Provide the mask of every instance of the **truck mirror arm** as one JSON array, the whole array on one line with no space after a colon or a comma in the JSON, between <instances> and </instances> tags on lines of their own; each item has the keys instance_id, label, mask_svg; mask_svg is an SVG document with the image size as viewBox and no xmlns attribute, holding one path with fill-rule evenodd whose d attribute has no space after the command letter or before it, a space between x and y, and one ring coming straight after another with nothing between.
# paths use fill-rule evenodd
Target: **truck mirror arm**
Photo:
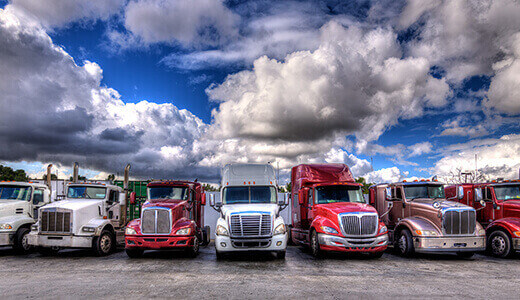
<instances>
[{"instance_id":1,"label":"truck mirror arm","mask_svg":"<svg viewBox=\"0 0 520 300\"><path fill-rule=\"evenodd\" d=\"M389 203L388 204L388 208L386 212L385 211L382 215L381 214L379 218L381 219L382 218L390 212L393 207L393 203L391 202Z\"/></svg>"}]
</instances>

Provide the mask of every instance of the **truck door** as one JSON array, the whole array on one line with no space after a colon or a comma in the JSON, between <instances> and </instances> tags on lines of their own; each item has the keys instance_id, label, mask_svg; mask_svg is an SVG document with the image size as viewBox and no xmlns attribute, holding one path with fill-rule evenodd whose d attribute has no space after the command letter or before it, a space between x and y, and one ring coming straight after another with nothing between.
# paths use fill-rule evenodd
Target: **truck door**
<instances>
[{"instance_id":1,"label":"truck door","mask_svg":"<svg viewBox=\"0 0 520 300\"><path fill-rule=\"evenodd\" d=\"M312 189L305 189L306 193L303 193L304 201L303 205L301 207L301 217L302 229L307 230L311 229L310 228L310 224L312 223L312 203L313 205L312 196Z\"/></svg>"},{"instance_id":2,"label":"truck door","mask_svg":"<svg viewBox=\"0 0 520 300\"><path fill-rule=\"evenodd\" d=\"M107 214L108 218L114 227L117 228L119 227L121 208L119 196L120 195L117 191L113 190L110 190L109 195L109 197L107 201Z\"/></svg>"},{"instance_id":3,"label":"truck door","mask_svg":"<svg viewBox=\"0 0 520 300\"><path fill-rule=\"evenodd\" d=\"M45 204L44 195L44 189L35 189L33 193L32 203L33 211L32 217L36 220L37 218L38 220L38 209Z\"/></svg>"},{"instance_id":4,"label":"truck door","mask_svg":"<svg viewBox=\"0 0 520 300\"><path fill-rule=\"evenodd\" d=\"M478 216L478 220L481 220L481 225L485 227L494 220L496 220L495 212L496 214L496 212L493 206L494 200L494 198L491 192L491 188L489 187L483 187L482 190L482 197L485 202L486 202L486 206L484 208L477 212L478 213L477 218ZM481 205L479 204L475 203L477 204L475 205Z\"/></svg>"},{"instance_id":5,"label":"truck door","mask_svg":"<svg viewBox=\"0 0 520 300\"><path fill-rule=\"evenodd\" d=\"M395 187L391 187L393 202L393 206L389 213L388 223L390 228L394 228L397 223L403 218L403 206L404 196L402 192L401 187L397 186L393 186Z\"/></svg>"}]
</instances>

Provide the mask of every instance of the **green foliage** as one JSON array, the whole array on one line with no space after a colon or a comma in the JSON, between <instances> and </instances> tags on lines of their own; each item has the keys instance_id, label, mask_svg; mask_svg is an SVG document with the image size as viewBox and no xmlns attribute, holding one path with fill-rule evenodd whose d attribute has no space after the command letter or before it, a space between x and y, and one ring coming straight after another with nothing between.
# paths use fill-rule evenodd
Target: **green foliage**
<instances>
[{"instance_id":1,"label":"green foliage","mask_svg":"<svg viewBox=\"0 0 520 300\"><path fill-rule=\"evenodd\" d=\"M0 180L9 181L28 181L28 177L24 170L19 169L19 170L14 171L13 169L9 167L5 167L2 165L0 165Z\"/></svg>"},{"instance_id":2,"label":"green foliage","mask_svg":"<svg viewBox=\"0 0 520 300\"><path fill-rule=\"evenodd\" d=\"M220 191L220 187L218 188L215 187L209 184L205 183L203 184L202 185L202 186L204 190L205 191L209 192L213 192Z\"/></svg>"},{"instance_id":3,"label":"green foliage","mask_svg":"<svg viewBox=\"0 0 520 300\"><path fill-rule=\"evenodd\" d=\"M359 177L354 180L358 183L360 183L364 186L362 186L362 190L364 194L368 194L369 192L369 187L372 185L374 185L374 183L367 183L364 177Z\"/></svg>"},{"instance_id":4,"label":"green foliage","mask_svg":"<svg viewBox=\"0 0 520 300\"><path fill-rule=\"evenodd\" d=\"M88 179L84 176L78 175L78 181L84 181ZM73 178L71 175L69 179L71 182L73 179Z\"/></svg>"},{"instance_id":5,"label":"green foliage","mask_svg":"<svg viewBox=\"0 0 520 300\"><path fill-rule=\"evenodd\" d=\"M57 180L58 178L56 174L52 174L51 172L51 180ZM43 180L47 180L47 174L44 174L42 177Z\"/></svg>"},{"instance_id":6,"label":"green foliage","mask_svg":"<svg viewBox=\"0 0 520 300\"><path fill-rule=\"evenodd\" d=\"M286 193L290 193L291 191L291 182L289 182L284 186L279 186L279 192Z\"/></svg>"}]
</instances>

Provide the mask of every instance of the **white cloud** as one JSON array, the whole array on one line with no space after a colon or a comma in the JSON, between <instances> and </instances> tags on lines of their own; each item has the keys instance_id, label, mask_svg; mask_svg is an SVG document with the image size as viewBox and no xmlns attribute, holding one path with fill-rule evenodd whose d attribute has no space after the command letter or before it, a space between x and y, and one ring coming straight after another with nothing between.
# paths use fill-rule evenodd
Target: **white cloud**
<instances>
[{"instance_id":1,"label":"white cloud","mask_svg":"<svg viewBox=\"0 0 520 300\"><path fill-rule=\"evenodd\" d=\"M475 137L484 136L489 134L489 130L485 127L490 123L484 122L480 119L476 120L472 120L460 115L455 118L444 122L441 125L442 131L439 136L468 136L472 138Z\"/></svg>"},{"instance_id":2,"label":"white cloud","mask_svg":"<svg viewBox=\"0 0 520 300\"><path fill-rule=\"evenodd\" d=\"M397 182L402 180L408 176L408 172L403 172L396 167L392 167L388 168L385 168L378 170L370 172L365 175L366 182L373 183L388 183Z\"/></svg>"},{"instance_id":3,"label":"white cloud","mask_svg":"<svg viewBox=\"0 0 520 300\"><path fill-rule=\"evenodd\" d=\"M411 151L410 152L409 157L419 156L424 154L431 153L432 151L432 147L433 147L431 143L426 141L427 142L423 142L412 145L407 148Z\"/></svg>"}]
</instances>

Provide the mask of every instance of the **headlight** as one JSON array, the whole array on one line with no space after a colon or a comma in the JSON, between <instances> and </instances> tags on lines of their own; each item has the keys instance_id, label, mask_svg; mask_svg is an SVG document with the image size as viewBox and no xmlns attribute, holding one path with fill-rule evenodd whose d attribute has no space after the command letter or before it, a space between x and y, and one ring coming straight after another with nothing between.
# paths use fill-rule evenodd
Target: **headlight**
<instances>
[{"instance_id":1,"label":"headlight","mask_svg":"<svg viewBox=\"0 0 520 300\"><path fill-rule=\"evenodd\" d=\"M9 224L0 224L0 229L3 230L8 230L12 229L12 226Z\"/></svg>"},{"instance_id":2,"label":"headlight","mask_svg":"<svg viewBox=\"0 0 520 300\"><path fill-rule=\"evenodd\" d=\"M191 228L183 228L178 230L177 230L175 234L178 235L189 235L191 231Z\"/></svg>"},{"instance_id":3,"label":"headlight","mask_svg":"<svg viewBox=\"0 0 520 300\"><path fill-rule=\"evenodd\" d=\"M221 225L218 225L216 229L216 235L227 236L229 236L228 230Z\"/></svg>"},{"instance_id":4,"label":"headlight","mask_svg":"<svg viewBox=\"0 0 520 300\"><path fill-rule=\"evenodd\" d=\"M281 223L283 224L279 224L275 229L273 235L284 234L285 234L286 230L285 224Z\"/></svg>"},{"instance_id":5,"label":"headlight","mask_svg":"<svg viewBox=\"0 0 520 300\"><path fill-rule=\"evenodd\" d=\"M32 225L31 226L31 231L38 231L38 224L34 224Z\"/></svg>"},{"instance_id":6,"label":"headlight","mask_svg":"<svg viewBox=\"0 0 520 300\"><path fill-rule=\"evenodd\" d=\"M512 233L517 237L520 237L520 231L516 231Z\"/></svg>"},{"instance_id":7,"label":"headlight","mask_svg":"<svg viewBox=\"0 0 520 300\"><path fill-rule=\"evenodd\" d=\"M380 234L384 233L388 231L386 226L382 226L379 232L379 234Z\"/></svg>"},{"instance_id":8,"label":"headlight","mask_svg":"<svg viewBox=\"0 0 520 300\"><path fill-rule=\"evenodd\" d=\"M137 234L136 230L130 227L127 227L125 230L125 235L135 235Z\"/></svg>"},{"instance_id":9,"label":"headlight","mask_svg":"<svg viewBox=\"0 0 520 300\"><path fill-rule=\"evenodd\" d=\"M320 227L323 232L330 234L338 234L338 231L331 227L326 226L322 226Z\"/></svg>"},{"instance_id":10,"label":"headlight","mask_svg":"<svg viewBox=\"0 0 520 300\"><path fill-rule=\"evenodd\" d=\"M88 227L86 226L82 228L82 230L83 232L92 233L96 231L96 228L92 227Z\"/></svg>"},{"instance_id":11,"label":"headlight","mask_svg":"<svg viewBox=\"0 0 520 300\"><path fill-rule=\"evenodd\" d=\"M486 234L486 233L485 229L481 228L478 231L478 236L485 236ZM516 231L518 232L514 232L515 235L519 237L520 237L520 231Z\"/></svg>"},{"instance_id":12,"label":"headlight","mask_svg":"<svg viewBox=\"0 0 520 300\"><path fill-rule=\"evenodd\" d=\"M417 235L426 236L436 236L438 235L436 231L426 230L415 230L415 232Z\"/></svg>"}]
</instances>

